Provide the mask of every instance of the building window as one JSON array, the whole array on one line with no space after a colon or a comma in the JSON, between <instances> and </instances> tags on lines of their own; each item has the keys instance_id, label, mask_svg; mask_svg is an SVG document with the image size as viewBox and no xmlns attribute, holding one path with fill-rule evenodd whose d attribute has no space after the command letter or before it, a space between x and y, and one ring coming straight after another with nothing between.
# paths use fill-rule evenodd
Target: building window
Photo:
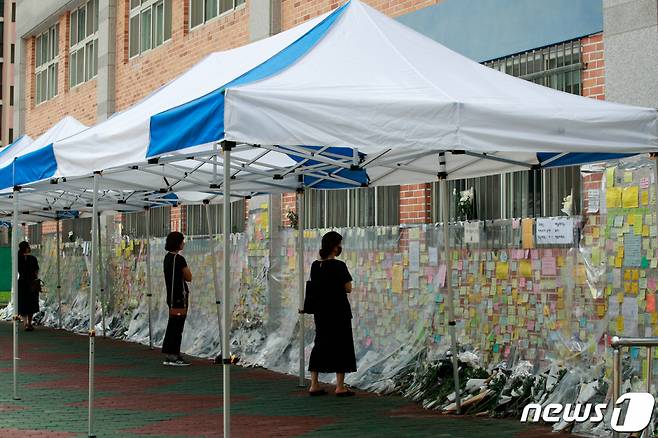
<instances>
[{"instance_id":1,"label":"building window","mask_svg":"<svg viewBox=\"0 0 658 438\"><path fill-rule=\"evenodd\" d=\"M133 57L161 45L172 38L172 0L130 0L130 6L129 45L129 56Z\"/></svg>"},{"instance_id":2,"label":"building window","mask_svg":"<svg viewBox=\"0 0 658 438\"><path fill-rule=\"evenodd\" d=\"M187 222L186 234L190 236L201 236L208 235L208 226L206 214L206 205L188 205L186 208L186 224ZM246 200L239 200L231 203L231 233L239 233L245 231L246 213ZM214 204L209 206L211 232L214 235L223 233L223 204Z\"/></svg>"},{"instance_id":3,"label":"building window","mask_svg":"<svg viewBox=\"0 0 658 438\"><path fill-rule=\"evenodd\" d=\"M0 58L4 58L4 21L0 20Z\"/></svg>"},{"instance_id":4,"label":"building window","mask_svg":"<svg viewBox=\"0 0 658 438\"><path fill-rule=\"evenodd\" d=\"M90 80L96 76L98 65L98 10L99 0L90 0L70 13L70 43L69 86L71 88Z\"/></svg>"},{"instance_id":5,"label":"building window","mask_svg":"<svg viewBox=\"0 0 658 438\"><path fill-rule=\"evenodd\" d=\"M92 223L92 217L85 217L87 218L66 219L62 220L61 224L62 230L62 237L63 241L74 242L79 239L86 241L91 241Z\"/></svg>"},{"instance_id":6,"label":"building window","mask_svg":"<svg viewBox=\"0 0 658 438\"><path fill-rule=\"evenodd\" d=\"M305 228L327 228L381 226L399 225L399 209L400 187L395 185L388 187L378 187L343 190L317 190L309 189L305 191L305 218Z\"/></svg>"},{"instance_id":7,"label":"building window","mask_svg":"<svg viewBox=\"0 0 658 438\"><path fill-rule=\"evenodd\" d=\"M12 2L11 17L12 22L16 22L16 2Z\"/></svg>"},{"instance_id":8,"label":"building window","mask_svg":"<svg viewBox=\"0 0 658 438\"><path fill-rule=\"evenodd\" d=\"M10 62L13 64L15 61L15 44L12 43L10 46Z\"/></svg>"},{"instance_id":9,"label":"building window","mask_svg":"<svg viewBox=\"0 0 658 438\"><path fill-rule=\"evenodd\" d=\"M10 145L14 140L14 137L13 128L9 128L8 131L8 141Z\"/></svg>"},{"instance_id":10,"label":"building window","mask_svg":"<svg viewBox=\"0 0 658 438\"><path fill-rule=\"evenodd\" d=\"M164 237L168 235L171 229L171 207L158 207L150 209L150 229L151 237ZM135 238L142 238L146 237L146 216L144 211L138 212L122 213L122 235L126 235Z\"/></svg>"},{"instance_id":11,"label":"building window","mask_svg":"<svg viewBox=\"0 0 658 438\"><path fill-rule=\"evenodd\" d=\"M559 44L490 61L484 63L484 65L508 74L517 77L545 86L570 93L580 95L581 91L581 71L583 67L581 59L581 47L580 40L574 40Z\"/></svg>"},{"instance_id":12,"label":"building window","mask_svg":"<svg viewBox=\"0 0 658 438\"><path fill-rule=\"evenodd\" d=\"M234 9L245 2L245 0L190 0L190 28L194 28L207 22L221 15Z\"/></svg>"},{"instance_id":13,"label":"building window","mask_svg":"<svg viewBox=\"0 0 658 438\"><path fill-rule=\"evenodd\" d=\"M42 224L35 224L33 225L28 225L27 239L31 246L42 244Z\"/></svg>"},{"instance_id":14,"label":"building window","mask_svg":"<svg viewBox=\"0 0 658 438\"><path fill-rule=\"evenodd\" d=\"M13 106L14 104L14 86L10 86L10 106Z\"/></svg>"},{"instance_id":15,"label":"building window","mask_svg":"<svg viewBox=\"0 0 658 438\"><path fill-rule=\"evenodd\" d=\"M56 96L57 92L59 49L59 26L55 25L37 37L35 41L35 103L39 104Z\"/></svg>"}]
</instances>

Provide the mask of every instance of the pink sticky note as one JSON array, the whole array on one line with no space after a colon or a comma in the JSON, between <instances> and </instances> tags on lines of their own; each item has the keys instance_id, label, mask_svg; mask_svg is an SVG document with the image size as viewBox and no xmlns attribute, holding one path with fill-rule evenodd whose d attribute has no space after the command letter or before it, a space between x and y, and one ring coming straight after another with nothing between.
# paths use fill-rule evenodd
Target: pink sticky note
<instances>
[{"instance_id":1,"label":"pink sticky note","mask_svg":"<svg viewBox=\"0 0 658 438\"><path fill-rule=\"evenodd\" d=\"M459 260L458 265L458 271L462 271L463 269L463 260Z\"/></svg>"},{"instance_id":2,"label":"pink sticky note","mask_svg":"<svg viewBox=\"0 0 658 438\"><path fill-rule=\"evenodd\" d=\"M553 257L545 257L542 261L542 275L550 276L554 276L557 274L556 267L556 259Z\"/></svg>"},{"instance_id":3,"label":"pink sticky note","mask_svg":"<svg viewBox=\"0 0 658 438\"><path fill-rule=\"evenodd\" d=\"M524 288L526 284L526 279L525 277L521 277L520 280L519 286L522 288Z\"/></svg>"},{"instance_id":4,"label":"pink sticky note","mask_svg":"<svg viewBox=\"0 0 658 438\"><path fill-rule=\"evenodd\" d=\"M534 261L535 260L539 258L538 255L538 251L536 249L532 249L534 250L531 250L531 257Z\"/></svg>"},{"instance_id":5,"label":"pink sticky note","mask_svg":"<svg viewBox=\"0 0 658 438\"><path fill-rule=\"evenodd\" d=\"M646 311L651 313L655 312L656 308L655 307L655 294L651 293L646 295Z\"/></svg>"},{"instance_id":6,"label":"pink sticky note","mask_svg":"<svg viewBox=\"0 0 658 438\"><path fill-rule=\"evenodd\" d=\"M518 229L520 224L520 220L518 219L513 219L512 222L512 228L514 229Z\"/></svg>"},{"instance_id":7,"label":"pink sticky note","mask_svg":"<svg viewBox=\"0 0 658 438\"><path fill-rule=\"evenodd\" d=\"M440 287L445 287L446 279L446 269L447 269L445 264L441 264L443 265L440 265L438 274Z\"/></svg>"},{"instance_id":8,"label":"pink sticky note","mask_svg":"<svg viewBox=\"0 0 658 438\"><path fill-rule=\"evenodd\" d=\"M647 285L648 289L656 291L656 282L655 278L650 278L652 277L648 278Z\"/></svg>"}]
</instances>

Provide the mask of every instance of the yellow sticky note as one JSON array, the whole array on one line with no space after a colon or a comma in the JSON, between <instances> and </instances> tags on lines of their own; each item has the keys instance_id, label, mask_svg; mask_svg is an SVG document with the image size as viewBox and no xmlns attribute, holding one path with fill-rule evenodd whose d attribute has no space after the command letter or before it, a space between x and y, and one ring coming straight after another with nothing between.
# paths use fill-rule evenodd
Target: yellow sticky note
<instances>
[{"instance_id":1,"label":"yellow sticky note","mask_svg":"<svg viewBox=\"0 0 658 438\"><path fill-rule=\"evenodd\" d=\"M534 234L533 236L534 219L530 218L522 219L522 248L527 249L534 248Z\"/></svg>"},{"instance_id":2,"label":"yellow sticky note","mask_svg":"<svg viewBox=\"0 0 658 438\"><path fill-rule=\"evenodd\" d=\"M614 182L615 174L615 167L611 167L606 169L606 188L610 188L614 187L615 181Z\"/></svg>"},{"instance_id":3,"label":"yellow sticky note","mask_svg":"<svg viewBox=\"0 0 658 438\"><path fill-rule=\"evenodd\" d=\"M642 236L644 237L648 237L650 236L650 232L649 227L648 225L643 225L642 230Z\"/></svg>"},{"instance_id":4,"label":"yellow sticky note","mask_svg":"<svg viewBox=\"0 0 658 438\"><path fill-rule=\"evenodd\" d=\"M609 187L606 192L606 202L607 208L620 208L622 205L622 189L617 187Z\"/></svg>"},{"instance_id":5,"label":"yellow sticky note","mask_svg":"<svg viewBox=\"0 0 658 438\"><path fill-rule=\"evenodd\" d=\"M523 277L530 278L532 275L532 264L530 260L521 260L520 263L519 267L520 275Z\"/></svg>"},{"instance_id":6,"label":"yellow sticky note","mask_svg":"<svg viewBox=\"0 0 658 438\"><path fill-rule=\"evenodd\" d=\"M639 187L637 186L631 186L623 188L622 199L622 204L624 208L635 208L639 207L638 201Z\"/></svg>"},{"instance_id":7,"label":"yellow sticky note","mask_svg":"<svg viewBox=\"0 0 658 438\"><path fill-rule=\"evenodd\" d=\"M395 293L401 293L403 284L403 267L400 265L396 265L392 267L392 291Z\"/></svg>"},{"instance_id":8,"label":"yellow sticky note","mask_svg":"<svg viewBox=\"0 0 658 438\"><path fill-rule=\"evenodd\" d=\"M629 171L625 171L624 174L624 183L632 183L633 179L633 173Z\"/></svg>"},{"instance_id":9,"label":"yellow sticky note","mask_svg":"<svg viewBox=\"0 0 658 438\"><path fill-rule=\"evenodd\" d=\"M600 236L600 228L597 226L592 228L592 234L593 238L599 238Z\"/></svg>"},{"instance_id":10,"label":"yellow sticky note","mask_svg":"<svg viewBox=\"0 0 658 438\"><path fill-rule=\"evenodd\" d=\"M505 280L508 279L509 275L509 264L506 262L497 262L496 265L496 278L501 280Z\"/></svg>"},{"instance_id":11,"label":"yellow sticky note","mask_svg":"<svg viewBox=\"0 0 658 438\"><path fill-rule=\"evenodd\" d=\"M624 320L623 316L618 316L617 319L616 324L616 328L618 333L622 333L624 330Z\"/></svg>"},{"instance_id":12,"label":"yellow sticky note","mask_svg":"<svg viewBox=\"0 0 658 438\"><path fill-rule=\"evenodd\" d=\"M647 206L649 203L649 195L648 191L644 191L640 193L641 203L643 206Z\"/></svg>"}]
</instances>

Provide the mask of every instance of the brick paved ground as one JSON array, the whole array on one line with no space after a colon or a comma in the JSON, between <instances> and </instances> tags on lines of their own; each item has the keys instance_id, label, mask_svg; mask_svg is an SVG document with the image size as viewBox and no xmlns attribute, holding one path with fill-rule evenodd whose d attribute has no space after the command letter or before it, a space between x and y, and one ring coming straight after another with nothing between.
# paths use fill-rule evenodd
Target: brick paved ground
<instances>
[{"instance_id":1,"label":"brick paved ground","mask_svg":"<svg viewBox=\"0 0 658 438\"><path fill-rule=\"evenodd\" d=\"M470 437L549 437L550 431L546 428L524 426L514 420L495 420L483 418L450 417L424 410L403 398L360 393L352 399L341 399L331 396L311 398L296 385L298 379L264 370L234 367L232 391L233 409L233 435L237 437ZM161 366L161 355L143 346L99 338L97 342L97 368L96 430L99 437L161 436L166 437L221 436L221 368L206 361L196 360L190 368L170 368ZM39 328L33 333L21 332L20 371L20 401L12 401L11 358L11 324L0 323L0 437L60 437L87 436L87 338L65 332Z\"/></svg>"}]
</instances>

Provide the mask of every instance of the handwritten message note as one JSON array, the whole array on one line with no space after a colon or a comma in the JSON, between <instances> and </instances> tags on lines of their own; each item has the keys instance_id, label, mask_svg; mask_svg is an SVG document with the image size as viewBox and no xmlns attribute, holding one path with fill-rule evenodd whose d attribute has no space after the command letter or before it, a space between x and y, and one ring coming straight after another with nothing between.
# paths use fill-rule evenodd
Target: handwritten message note
<instances>
[{"instance_id":1,"label":"handwritten message note","mask_svg":"<svg viewBox=\"0 0 658 438\"><path fill-rule=\"evenodd\" d=\"M536 238L537 244L571 244L573 241L573 220L569 218L552 217L554 218L538 218L536 222Z\"/></svg>"},{"instance_id":2,"label":"handwritten message note","mask_svg":"<svg viewBox=\"0 0 658 438\"><path fill-rule=\"evenodd\" d=\"M479 222L468 222L464 224L464 243L480 243L480 229Z\"/></svg>"}]
</instances>

